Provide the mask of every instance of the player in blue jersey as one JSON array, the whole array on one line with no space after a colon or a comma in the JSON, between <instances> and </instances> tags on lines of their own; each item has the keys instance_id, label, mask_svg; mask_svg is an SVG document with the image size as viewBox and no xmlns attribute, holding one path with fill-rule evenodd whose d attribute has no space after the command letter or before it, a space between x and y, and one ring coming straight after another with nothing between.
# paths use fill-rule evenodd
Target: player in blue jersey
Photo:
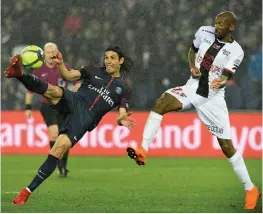
<instances>
[{"instance_id":1,"label":"player in blue jersey","mask_svg":"<svg viewBox=\"0 0 263 214\"><path fill-rule=\"evenodd\" d=\"M121 75L124 72L130 72L132 67L132 60L124 54L118 46L114 46L105 50L103 67L85 66L78 70L68 70L64 64L62 55L58 50L53 53L53 60L57 63L61 76L68 81L84 80L77 92L73 92L63 88L49 84L30 74L23 73L21 69L21 57L18 55L12 57L9 66L5 72L7 78L15 77L24 84L27 89L31 91L42 95L66 118L60 128L59 135L46 160L40 167L36 175L30 184L19 193L17 197L13 200L13 204L17 204L21 205L25 204L32 192L47 178L52 174L56 167L58 162L68 150L78 142L87 131L92 131L97 125L103 116L108 112L117 107L119 112L117 120L117 123L130 129L135 126L135 122L130 117L129 107L131 100L131 90Z\"/></svg>"}]
</instances>

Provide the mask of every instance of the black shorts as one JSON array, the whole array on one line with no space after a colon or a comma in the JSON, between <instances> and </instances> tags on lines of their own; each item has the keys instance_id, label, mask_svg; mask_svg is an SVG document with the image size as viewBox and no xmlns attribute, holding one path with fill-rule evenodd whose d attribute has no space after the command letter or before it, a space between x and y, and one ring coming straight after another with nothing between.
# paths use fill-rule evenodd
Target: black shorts
<instances>
[{"instance_id":1,"label":"black shorts","mask_svg":"<svg viewBox=\"0 0 263 214\"><path fill-rule=\"evenodd\" d=\"M93 114L89 111L87 104L83 101L83 99L78 93L70 91L67 89L62 88L63 92L63 95L59 102L55 105L56 108L59 112L61 116L65 118L65 119L64 123L60 126L59 134L66 133L72 143L72 147L82 138L87 131L93 130L96 125L95 123L94 125L94 118Z\"/></svg>"},{"instance_id":2,"label":"black shorts","mask_svg":"<svg viewBox=\"0 0 263 214\"><path fill-rule=\"evenodd\" d=\"M63 123L64 119L52 105L44 103L42 103L40 110L40 111L45 122L47 126L48 127L52 125L56 125L60 126Z\"/></svg>"}]
</instances>

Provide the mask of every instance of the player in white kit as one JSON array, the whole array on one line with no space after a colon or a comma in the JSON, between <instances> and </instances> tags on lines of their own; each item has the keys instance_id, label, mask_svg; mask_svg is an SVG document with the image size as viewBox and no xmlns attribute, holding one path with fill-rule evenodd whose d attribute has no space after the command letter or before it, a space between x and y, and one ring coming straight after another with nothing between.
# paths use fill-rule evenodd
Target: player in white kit
<instances>
[{"instance_id":1,"label":"player in white kit","mask_svg":"<svg viewBox=\"0 0 263 214\"><path fill-rule=\"evenodd\" d=\"M191 73L191 77L184 86L172 88L166 91L156 102L156 104L149 116L143 132L143 141L141 146L137 149L130 147L127 148L128 156L135 160L138 165L144 165L146 162L146 154L160 126L164 114L173 111L182 111L194 107L197 112L199 117L211 133L216 136L223 152L233 167L234 171L244 186L246 193L245 209L254 209L260 196L258 188L252 183L242 156L233 146L231 139L229 115L224 96L226 83L236 71L243 59L244 53L240 45L235 41L231 35L235 28L236 20L235 14L229 11L218 14L215 20L215 26L202 26L197 31L188 55L189 62Z\"/></svg>"}]
</instances>

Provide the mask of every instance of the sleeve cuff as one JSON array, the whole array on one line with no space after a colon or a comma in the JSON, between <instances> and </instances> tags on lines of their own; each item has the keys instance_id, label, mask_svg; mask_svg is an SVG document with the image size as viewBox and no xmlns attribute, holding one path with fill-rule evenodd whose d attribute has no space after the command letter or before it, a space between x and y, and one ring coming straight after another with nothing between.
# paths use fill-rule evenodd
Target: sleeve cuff
<instances>
[{"instance_id":1,"label":"sleeve cuff","mask_svg":"<svg viewBox=\"0 0 263 214\"><path fill-rule=\"evenodd\" d=\"M197 53L199 49L200 48L196 48L194 45L194 43L192 43L192 46L191 46L194 52Z\"/></svg>"},{"instance_id":2,"label":"sleeve cuff","mask_svg":"<svg viewBox=\"0 0 263 214\"><path fill-rule=\"evenodd\" d=\"M229 77L227 78L229 79L233 76L234 72L229 69L225 68L224 69L222 73L222 75Z\"/></svg>"}]
</instances>

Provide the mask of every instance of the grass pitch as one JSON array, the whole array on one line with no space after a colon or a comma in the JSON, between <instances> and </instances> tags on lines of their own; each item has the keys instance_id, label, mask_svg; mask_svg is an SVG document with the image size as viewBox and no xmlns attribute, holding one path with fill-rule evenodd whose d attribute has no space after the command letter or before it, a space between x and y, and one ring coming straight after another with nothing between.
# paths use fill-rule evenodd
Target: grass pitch
<instances>
[{"instance_id":1,"label":"grass pitch","mask_svg":"<svg viewBox=\"0 0 263 214\"><path fill-rule=\"evenodd\" d=\"M18 213L29 212L33 213L56 212L64 213L69 212L87 213L94 212L134 212L138 213L149 212L153 213L170 212L262 212L262 201L260 200L256 210L252 211L247 211L243 210L245 193L242 185L237 178L227 160L221 159L170 158L148 158L148 164L144 167L136 166L134 161L126 157L69 157L69 163L68 167L70 171L68 178L62 178L58 177L57 171L40 186L31 196L26 205L22 206L15 206L11 204L12 200L20 190L29 184L34 176L36 171L43 162L46 157L42 156L2 156L1 197L1 211L6 213L13 212ZM250 175L254 183L262 190L262 160L246 160L246 162Z\"/></svg>"}]
</instances>

